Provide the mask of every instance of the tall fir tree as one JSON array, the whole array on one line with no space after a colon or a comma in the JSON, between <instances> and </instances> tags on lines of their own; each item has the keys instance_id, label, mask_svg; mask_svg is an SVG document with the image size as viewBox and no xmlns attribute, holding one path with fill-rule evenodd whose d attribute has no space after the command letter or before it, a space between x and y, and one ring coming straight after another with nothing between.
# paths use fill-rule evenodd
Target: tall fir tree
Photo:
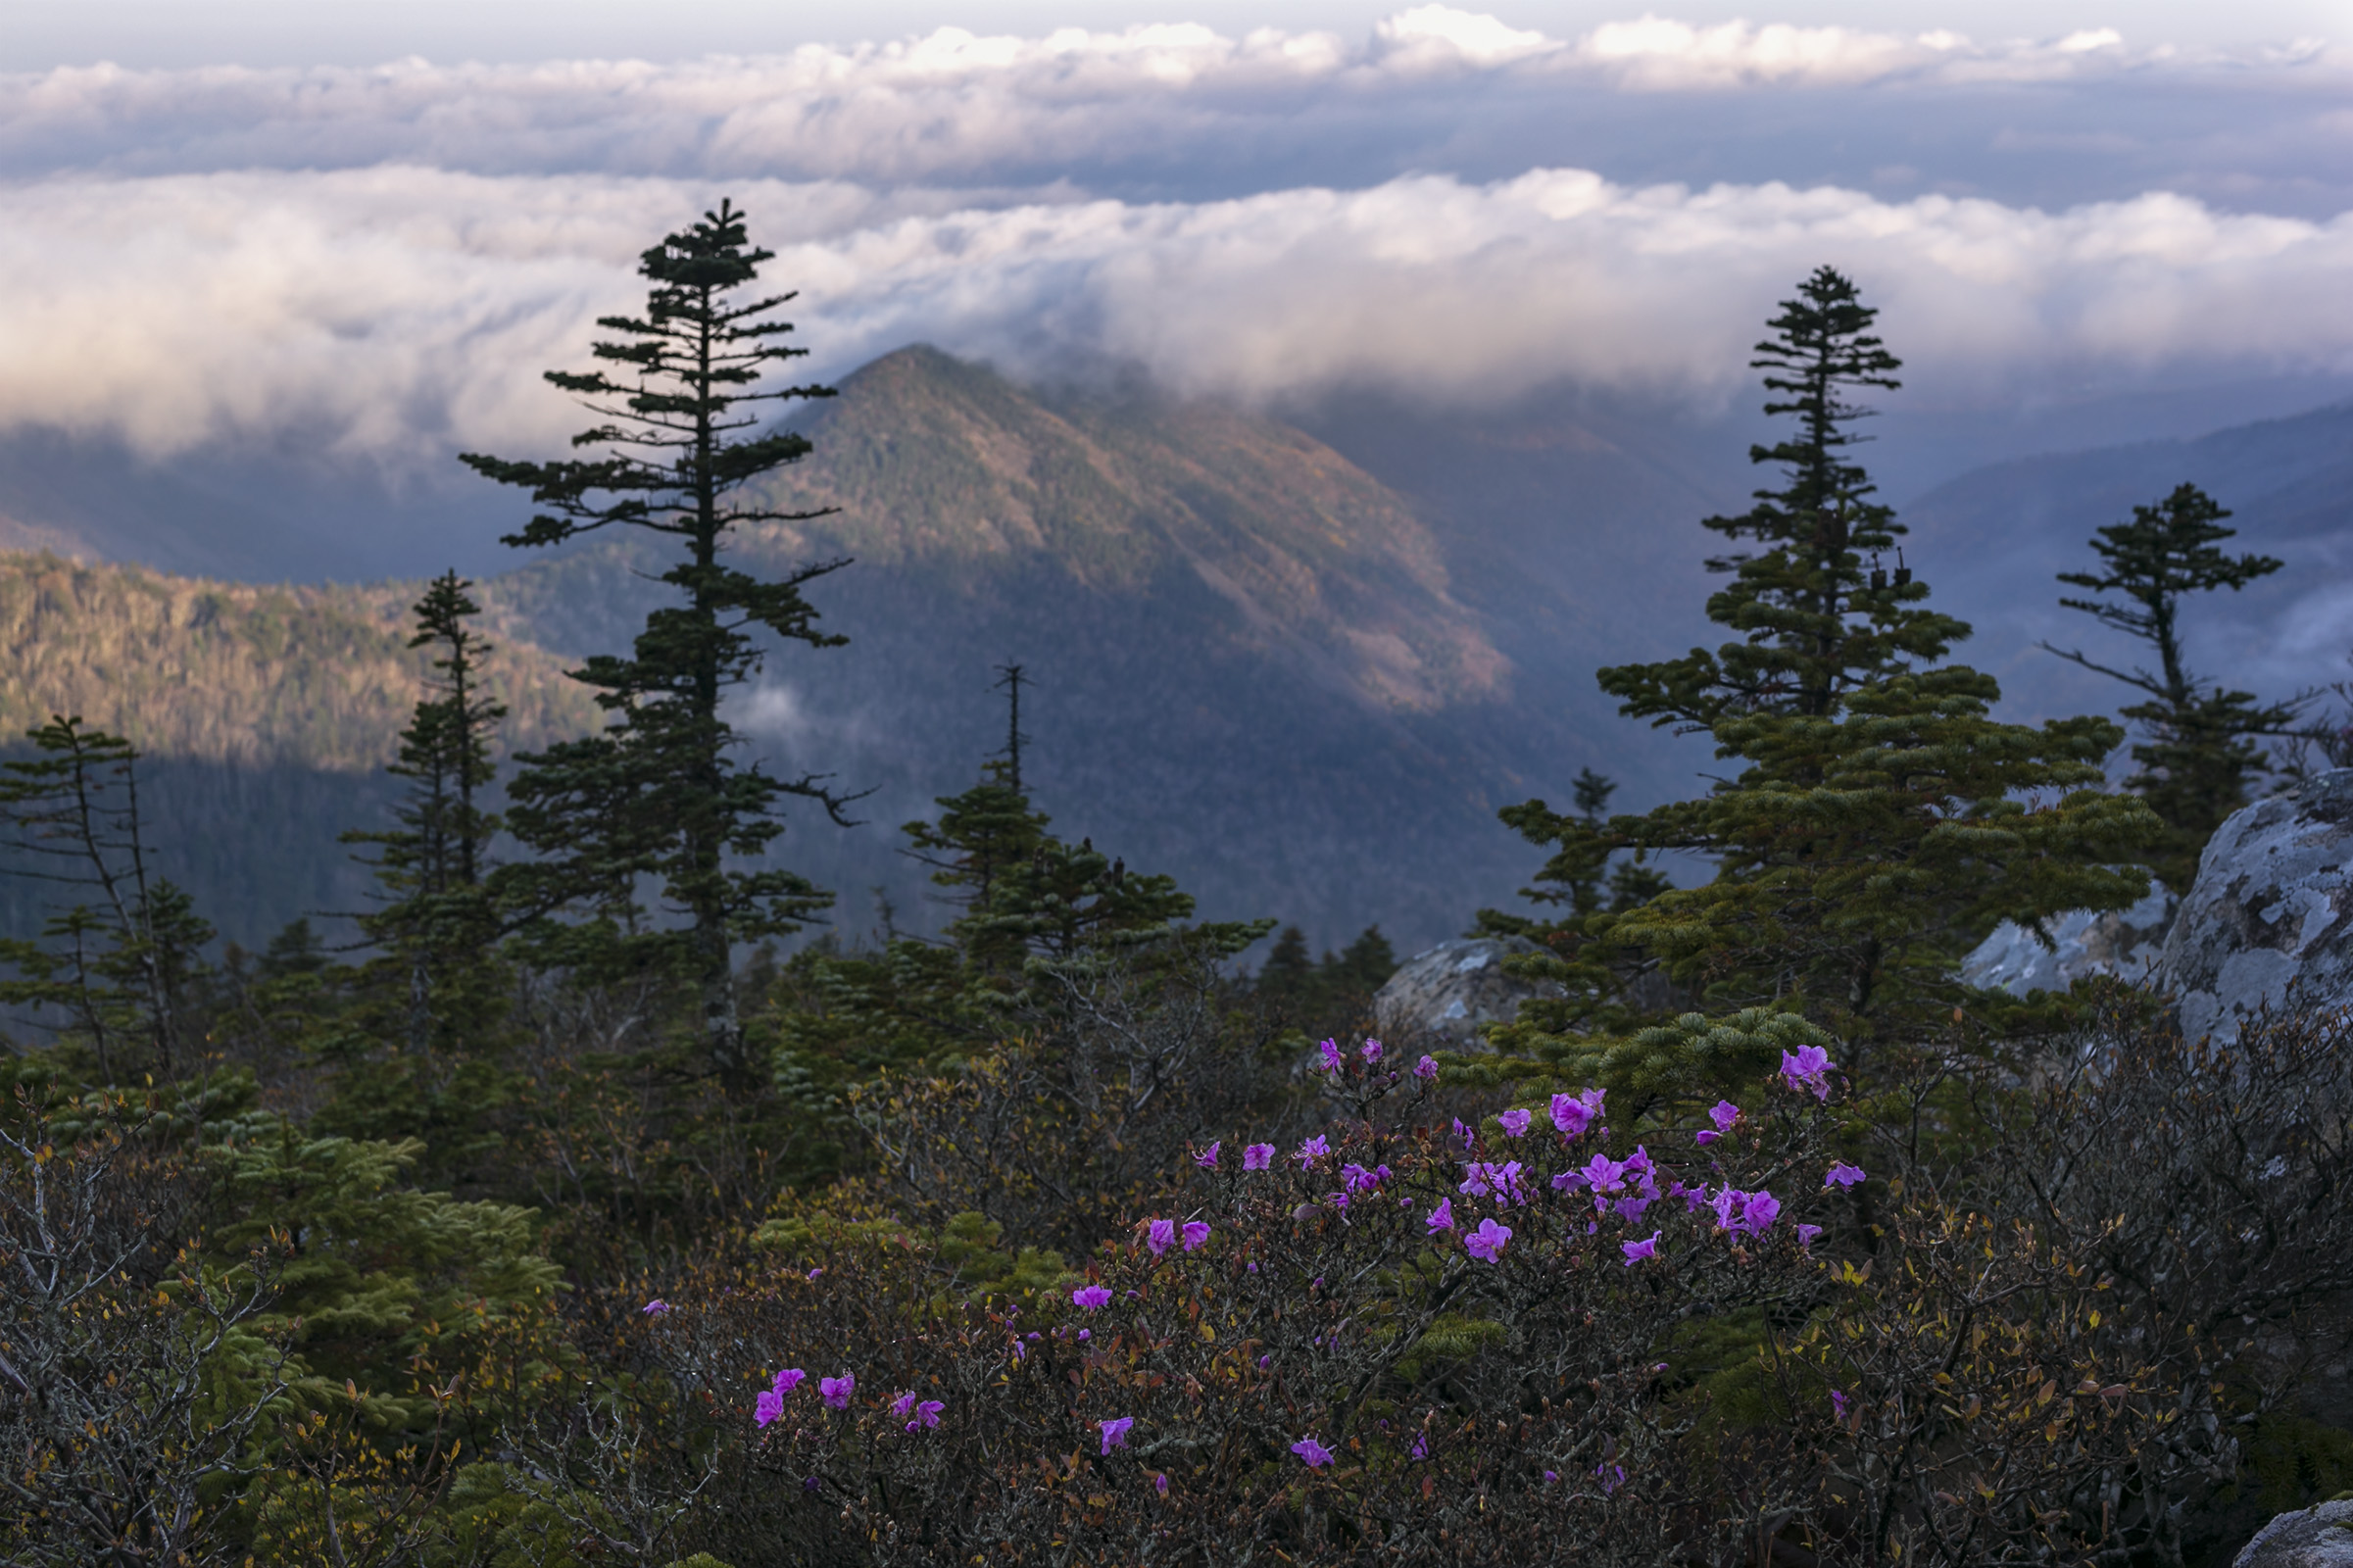
<instances>
[{"instance_id":1,"label":"tall fir tree","mask_svg":"<svg viewBox=\"0 0 2353 1568\"><path fill-rule=\"evenodd\" d=\"M1710 564L1734 579L1708 601L1708 615L1738 638L1668 662L1604 668L1598 678L1627 714L1713 738L1718 756L1740 766L1707 795L1599 823L1533 801L1503 811L1504 820L1554 853L1539 879L1569 891L1590 885L1608 852L1686 853L1713 860L1713 879L1582 921L1589 939L1646 950L1716 1008L1761 1004L1801 1013L1846 1038L1865 1057L1922 1036L1962 995L1951 968L1964 948L2002 917L2032 923L2067 908L2120 908L2146 891L2140 874L2112 864L2140 855L2158 826L2138 800L2103 793L2099 760L2121 736L2108 720L2077 717L2033 728L1994 721L1995 681L1944 657L1970 628L1925 606L1930 588L1901 564L1885 563L1904 532L1855 458L1858 389L1894 387L1898 363L1871 330L1875 316L1848 279L1825 267L1783 305L1751 364L1766 370L1767 412L1797 418L1789 438L1750 454L1783 473L1747 513L1704 524L1743 547ZM1501 1036L1508 1047L1545 1049L1542 1026Z\"/></svg>"},{"instance_id":2,"label":"tall fir tree","mask_svg":"<svg viewBox=\"0 0 2353 1568\"><path fill-rule=\"evenodd\" d=\"M2160 878L2178 893L2187 891L2205 844L2226 817L2248 802L2249 785L2270 766L2260 738L2285 734L2296 719L2296 704L2263 704L2252 693L2226 688L2194 673L2186 664L2180 615L2184 597L2226 588L2234 591L2282 567L2281 560L2254 554L2230 556L2218 547L2237 532L2221 524L2232 514L2198 487L2184 482L2154 506L2134 505L2132 521L2100 527L2090 544L2102 563L2098 571L2060 573L2059 581L2089 590L2095 598L2059 601L2146 645L2158 667L2122 668L2095 661L2080 651L2042 645L2070 662L2126 683L2146 695L2121 710L2146 737L2131 751L2140 770L2126 781L2164 819L2166 834L2154 864Z\"/></svg>"},{"instance_id":3,"label":"tall fir tree","mask_svg":"<svg viewBox=\"0 0 2353 1568\"><path fill-rule=\"evenodd\" d=\"M770 384L776 368L808 352L781 342L792 326L772 314L796 296L743 297L772 253L750 245L742 212L726 202L643 254L639 271L653 282L643 316L599 318L617 337L595 343L592 354L615 369L546 374L605 420L573 438L596 457L536 464L466 453L463 460L489 479L529 488L541 511L507 544L540 548L616 526L674 542L680 553L659 576L678 600L650 613L630 656L596 655L576 672L611 717L604 732L528 757L511 788L510 827L541 859L508 877L508 889L527 910L576 916L567 927L544 919L534 928L548 956L581 965L675 974L700 992L703 1053L721 1079L744 1086L758 1079L739 1015L731 956L735 943L790 933L830 905L832 896L792 870L761 862L782 830L785 797L814 801L844 826L846 802L812 772L785 780L738 758L739 738L722 711L724 695L762 667L761 634L818 649L847 641L822 631L802 588L847 562L809 564L770 581L727 564L726 550L746 525L823 516L763 506L747 487L803 459L811 448L803 435L772 427L775 405L833 395L826 386ZM641 877L659 883L666 913L651 918L636 899Z\"/></svg>"},{"instance_id":4,"label":"tall fir tree","mask_svg":"<svg viewBox=\"0 0 2353 1568\"><path fill-rule=\"evenodd\" d=\"M496 777L491 743L506 709L481 690L481 665L491 647L470 624L480 608L466 592L473 586L452 570L433 580L413 608L417 627L408 646L433 649L431 687L401 735L397 760L387 770L409 785L391 831L346 833L343 841L376 848L372 864L386 900L360 921L401 996L402 1034L412 1054L454 1050L496 1006L488 960L500 927L486 882L490 845L502 823L481 804Z\"/></svg>"}]
</instances>

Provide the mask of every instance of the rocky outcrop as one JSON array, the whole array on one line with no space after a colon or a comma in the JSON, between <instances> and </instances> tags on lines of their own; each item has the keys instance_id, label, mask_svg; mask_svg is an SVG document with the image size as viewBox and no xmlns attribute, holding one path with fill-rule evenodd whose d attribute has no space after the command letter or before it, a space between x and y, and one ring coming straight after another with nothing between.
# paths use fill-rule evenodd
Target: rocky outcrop
<instances>
[{"instance_id":1,"label":"rocky outcrop","mask_svg":"<svg viewBox=\"0 0 2353 1568\"><path fill-rule=\"evenodd\" d=\"M2276 1517L2237 1554L2232 1568L2353 1568L2353 1500L2342 1498Z\"/></svg>"},{"instance_id":2,"label":"rocky outcrop","mask_svg":"<svg viewBox=\"0 0 2353 1568\"><path fill-rule=\"evenodd\" d=\"M2158 961L2177 909L2176 900L2161 884L2152 884L2150 894L2127 909L2110 911L2070 910L2044 922L2051 944L2047 948L2031 930L2005 921L1962 961L1961 977L1975 987L2004 990L2020 997L2034 991L2064 991L2076 981L2098 973L2137 982L2148 978Z\"/></svg>"},{"instance_id":3,"label":"rocky outcrop","mask_svg":"<svg viewBox=\"0 0 2353 1568\"><path fill-rule=\"evenodd\" d=\"M2326 1008L2353 1004L2353 770L2341 768L2310 779L2293 790L2242 809L2219 828L2202 855L2199 872L2174 922L2153 979L2175 993L2184 1034L2234 1039L2241 1014L2293 998L2298 1006Z\"/></svg>"},{"instance_id":4,"label":"rocky outcrop","mask_svg":"<svg viewBox=\"0 0 2353 1568\"><path fill-rule=\"evenodd\" d=\"M1397 1045L1419 1041L1461 1047L1475 1043L1480 1025L1515 1018L1522 1002L1534 997L1558 997L1565 994L1557 984L1528 982L1505 972L1502 961L1512 954L1540 952L1534 944L1517 938L1448 940L1407 960L1375 995L1373 1010L1384 1035Z\"/></svg>"}]
</instances>

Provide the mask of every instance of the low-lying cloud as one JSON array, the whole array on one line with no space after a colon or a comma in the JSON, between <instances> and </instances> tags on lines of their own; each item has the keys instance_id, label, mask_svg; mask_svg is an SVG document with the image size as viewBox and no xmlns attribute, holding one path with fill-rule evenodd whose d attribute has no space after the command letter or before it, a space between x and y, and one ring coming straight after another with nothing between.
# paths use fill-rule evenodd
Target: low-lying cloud
<instances>
[{"instance_id":1,"label":"low-lying cloud","mask_svg":"<svg viewBox=\"0 0 2353 1568\"><path fill-rule=\"evenodd\" d=\"M1937 196L1897 202L1836 187L1624 185L1581 170L1542 170L1492 183L1417 175L1352 191L1308 187L1191 204L1054 197L971 206L961 195L833 183L738 182L729 187L779 255L768 276L801 291L801 339L830 375L915 338L1032 373L1104 363L1139 366L1178 390L1275 403L1351 384L1415 387L1438 399L1489 400L1560 379L1713 402L1747 384L1746 351L1771 304L1815 265L1833 264L1860 278L1916 388L1956 403L1984 403L2055 383L2173 376L2353 371L2353 222L2230 214L2168 193L2052 212ZM546 448L579 419L537 372L582 362L596 316L633 303L635 253L721 193L712 183L584 175L500 178L406 167L319 173L252 172L33 184L14 190L0 254L0 426L123 437L150 455L297 430L321 447L389 461L445 463L453 447Z\"/></svg>"}]
</instances>

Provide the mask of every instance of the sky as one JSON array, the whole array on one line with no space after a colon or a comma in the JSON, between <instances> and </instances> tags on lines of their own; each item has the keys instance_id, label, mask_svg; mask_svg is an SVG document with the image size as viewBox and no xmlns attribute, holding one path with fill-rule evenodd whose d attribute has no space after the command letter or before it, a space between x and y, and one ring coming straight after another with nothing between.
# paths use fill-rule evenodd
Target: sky
<instances>
[{"instance_id":1,"label":"sky","mask_svg":"<svg viewBox=\"0 0 2353 1568\"><path fill-rule=\"evenodd\" d=\"M516 452L561 439L577 416L536 373L579 359L598 316L632 304L636 252L726 194L750 211L822 376L917 340L1035 374L1140 369L1174 389L1280 408L1344 388L1374 387L1472 407L1561 383L1712 410L1748 394L1747 349L1776 299L1825 262L1855 275L1910 368L1909 407L1962 415L2169 397L2191 423L2353 384L2353 15L2347 4L1916 4L1400 6L881 1L860 6L424 0L295 4L14 0L0 65L0 436L32 431L123 446L144 459L289 442L381 467L445 470L459 446Z\"/></svg>"}]
</instances>

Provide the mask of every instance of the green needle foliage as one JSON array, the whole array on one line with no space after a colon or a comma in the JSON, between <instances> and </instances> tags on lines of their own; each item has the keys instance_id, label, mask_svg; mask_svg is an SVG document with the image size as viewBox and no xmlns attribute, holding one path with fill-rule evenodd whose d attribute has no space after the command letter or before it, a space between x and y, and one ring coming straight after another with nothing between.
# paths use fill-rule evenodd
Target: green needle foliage
<instances>
[{"instance_id":1,"label":"green needle foliage","mask_svg":"<svg viewBox=\"0 0 2353 1568\"><path fill-rule=\"evenodd\" d=\"M741 211L725 204L643 254L640 271L653 282L644 316L599 318L617 338L597 342L593 355L615 368L546 375L606 419L573 439L596 457L539 464L467 454L462 460L492 480L528 487L541 510L509 545L553 546L616 525L674 541L682 553L656 579L677 590L678 602L651 612L629 658L599 654L574 673L612 717L603 733L529 757L512 787L511 827L541 858L508 875L506 889L530 913L583 917L566 927L543 919L536 929L544 956L611 973L656 971L689 981L701 992L703 1049L721 1079L742 1086L758 1076L743 1040L730 956L734 943L788 933L829 906L832 897L790 869L756 865L782 831L781 797L813 799L845 826L844 802L813 773L783 780L736 759L737 736L721 710L722 696L761 668L760 632L817 649L847 640L821 631L801 588L847 563L813 564L767 582L724 564L729 537L747 525L820 516L736 504L745 487L806 456L810 445L800 435L767 427L772 403L832 395L825 386L763 386L772 368L806 353L779 341L792 327L771 314L795 296L738 297L773 253L750 247ZM660 883L664 917L649 918L637 901L641 877Z\"/></svg>"},{"instance_id":2,"label":"green needle foliage","mask_svg":"<svg viewBox=\"0 0 2353 1568\"><path fill-rule=\"evenodd\" d=\"M2131 753L2141 769L2126 781L2164 819L2165 835L2154 865L2160 878L2176 891L2187 891L2206 841L2227 816L2247 803L2249 783L2270 765L2257 738L2284 733L2295 718L2296 704L2261 704L2252 693L2225 689L2191 672L2185 662L2179 616L2183 596L2226 588L2234 592L2283 566L2280 560L2253 554L2231 557L2216 547L2237 531L2221 524L2230 514L2195 485L2183 483L2155 506L2134 505L2132 521L2101 527L2090 544L2103 563L2100 571L2060 573L2059 580L2101 596L2059 602L2148 645L2158 668L2120 668L2096 662L2080 651L2042 646L2075 663L2124 682L2146 696L2121 711L2148 737Z\"/></svg>"},{"instance_id":3,"label":"green needle foliage","mask_svg":"<svg viewBox=\"0 0 2353 1568\"><path fill-rule=\"evenodd\" d=\"M1797 1012L1849 1041L1849 1061L1921 1035L1963 999L1952 961L2000 918L2033 923L2067 908L2120 908L2146 891L2142 874L2113 864L2141 855L2159 826L2139 801L2102 793L2099 761L2122 737L2106 719L2077 718L2031 727L1994 721L1995 680L1944 657L1970 628L1925 606L1930 589L1905 567L1881 564L1903 531L1850 454L1864 410L1848 400L1858 387L1892 388L1898 363L1870 331L1874 316L1847 278L1823 268L1784 304L1753 363L1767 370L1768 412L1797 416L1792 437L1751 454L1784 473L1748 513L1705 524L1744 547L1711 564L1734 579L1709 599L1708 614L1737 638L1673 661L1602 669L1599 681L1629 715L1713 737L1718 756L1740 765L1706 796L1601 822L1533 801L1502 811L1504 821L1554 853L1539 877L1579 908L1573 943L1643 950L1713 1009L1765 1005ZM1706 885L1666 891L1628 910L1596 909L1599 869L1619 851L1703 855L1716 868ZM1535 1053L1567 1047L1539 1021L1500 1032L1499 1045Z\"/></svg>"}]
</instances>

